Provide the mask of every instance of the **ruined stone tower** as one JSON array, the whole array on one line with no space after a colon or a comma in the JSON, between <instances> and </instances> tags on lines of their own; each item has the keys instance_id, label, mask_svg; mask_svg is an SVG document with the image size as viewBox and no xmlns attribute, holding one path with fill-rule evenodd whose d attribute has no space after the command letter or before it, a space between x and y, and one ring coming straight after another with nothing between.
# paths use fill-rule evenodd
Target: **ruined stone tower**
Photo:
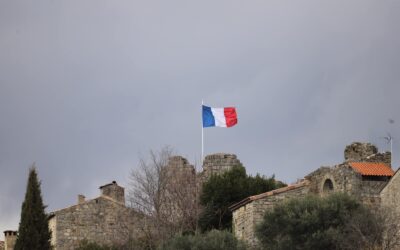
<instances>
[{"instance_id":1,"label":"ruined stone tower","mask_svg":"<svg viewBox=\"0 0 400 250\"><path fill-rule=\"evenodd\" d=\"M377 147L370 143L366 143L354 142L351 144L346 146L344 153L345 162L359 162L363 161L368 162L381 162L391 166L391 152L389 152L379 153Z\"/></svg>"},{"instance_id":2,"label":"ruined stone tower","mask_svg":"<svg viewBox=\"0 0 400 250\"><path fill-rule=\"evenodd\" d=\"M220 174L231 169L232 167L242 165L241 163L235 154L220 153L216 153L216 154L207 155L204 160L203 165L203 173L202 173L205 179L209 177L213 174Z\"/></svg>"}]
</instances>

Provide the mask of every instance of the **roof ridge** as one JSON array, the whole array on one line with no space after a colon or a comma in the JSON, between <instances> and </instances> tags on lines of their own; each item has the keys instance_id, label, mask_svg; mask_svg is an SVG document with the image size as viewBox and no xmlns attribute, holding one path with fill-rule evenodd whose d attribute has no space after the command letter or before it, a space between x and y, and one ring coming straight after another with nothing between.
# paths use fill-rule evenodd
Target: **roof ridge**
<instances>
[{"instance_id":1,"label":"roof ridge","mask_svg":"<svg viewBox=\"0 0 400 250\"><path fill-rule=\"evenodd\" d=\"M307 180L303 180L303 181L280 188L276 189L266 192L256 195L250 196L236 203L233 204L228 208L232 211L249 203L256 200L266 197L286 192L292 190L309 185L311 181Z\"/></svg>"}]
</instances>

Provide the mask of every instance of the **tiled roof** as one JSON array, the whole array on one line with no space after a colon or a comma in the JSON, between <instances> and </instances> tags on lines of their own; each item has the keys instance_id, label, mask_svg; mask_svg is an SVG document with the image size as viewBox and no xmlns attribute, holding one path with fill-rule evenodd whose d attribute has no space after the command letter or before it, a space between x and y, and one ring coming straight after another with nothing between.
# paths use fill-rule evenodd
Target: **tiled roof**
<instances>
[{"instance_id":1,"label":"tiled roof","mask_svg":"<svg viewBox=\"0 0 400 250\"><path fill-rule=\"evenodd\" d=\"M359 173L364 176L392 176L394 175L394 171L387 165L383 163L360 162L359 162L350 162L349 164L353 169Z\"/></svg>"},{"instance_id":2,"label":"tiled roof","mask_svg":"<svg viewBox=\"0 0 400 250\"><path fill-rule=\"evenodd\" d=\"M271 196L285 192L292 190L309 185L309 181L307 180L306 180L301 181L301 182L284 187L267 192L260 194L248 197L241 201L230 206L229 208L232 212L233 211L253 201L261 199L265 197Z\"/></svg>"}]
</instances>

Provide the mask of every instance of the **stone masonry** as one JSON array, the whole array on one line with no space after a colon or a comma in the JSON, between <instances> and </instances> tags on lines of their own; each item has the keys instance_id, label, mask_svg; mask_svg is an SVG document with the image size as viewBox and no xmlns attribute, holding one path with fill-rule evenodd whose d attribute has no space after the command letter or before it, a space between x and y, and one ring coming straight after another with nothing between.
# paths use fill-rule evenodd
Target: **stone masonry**
<instances>
[{"instance_id":1,"label":"stone masonry","mask_svg":"<svg viewBox=\"0 0 400 250\"><path fill-rule=\"evenodd\" d=\"M100 187L101 192L101 196L90 200L85 201L82 195L78 195L78 204L51 213L51 217L49 223L50 228L52 232L52 244L56 250L71 250L76 248L82 240L94 241L99 244L114 245L122 245L131 237L139 233L135 228L141 221L142 217L133 210L125 206L124 189L114 182Z\"/></svg>"},{"instance_id":2,"label":"stone masonry","mask_svg":"<svg viewBox=\"0 0 400 250\"><path fill-rule=\"evenodd\" d=\"M86 200L84 195L78 195L77 204L50 213L49 226L52 232L52 237L51 241L55 250L71 250L76 248L82 240L86 240L100 244L111 245L121 245L127 242L128 238L135 238L142 237L143 231L143 226L151 224L151 218L148 218L125 205L125 193L123 188L114 181L100 187L101 195L97 198ZM166 183L168 192L164 193L166 200L177 200L180 202L168 204L168 210L164 211L170 216L171 223L182 223L182 214L188 215L193 214L193 220L189 220L188 225L182 225L183 228L196 228L196 224L198 211L198 196L202 183L212 175L217 174L221 174L235 166L242 165L234 154L217 153L205 157L202 171L197 173L194 167L184 158L180 156L176 156L170 157L164 173L169 181ZM6 237L4 244L7 250L13 250L17 231L5 231ZM179 195L179 199L176 197L169 197L172 195Z\"/></svg>"},{"instance_id":3,"label":"stone masonry","mask_svg":"<svg viewBox=\"0 0 400 250\"><path fill-rule=\"evenodd\" d=\"M245 241L252 245L256 245L257 241L255 237L255 227L262 219L265 212L273 209L274 205L291 198L296 197L304 197L305 195L312 194L322 196L335 192L341 192L349 194L365 204L372 207L378 207L382 205L397 209L400 215L400 179L391 168L391 155L389 152L383 153L378 153L378 149L373 145L369 143L360 143L356 142L346 147L344 153L345 162L331 167L321 167L308 175L302 180L295 184L282 188L258 195L249 197L229 207L233 212L233 231L236 237Z\"/></svg>"}]
</instances>

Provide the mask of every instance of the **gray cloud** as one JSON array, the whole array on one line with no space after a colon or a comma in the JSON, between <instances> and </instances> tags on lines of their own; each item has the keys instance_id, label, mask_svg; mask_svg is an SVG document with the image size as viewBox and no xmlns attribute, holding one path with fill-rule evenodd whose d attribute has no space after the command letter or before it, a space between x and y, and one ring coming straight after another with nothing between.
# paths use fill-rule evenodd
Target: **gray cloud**
<instances>
[{"instance_id":1,"label":"gray cloud","mask_svg":"<svg viewBox=\"0 0 400 250\"><path fill-rule=\"evenodd\" d=\"M236 153L250 173L275 174L278 179L291 183L321 165L333 164L342 161L344 145L356 140L373 142L383 150L389 148L381 138L389 132L395 137L394 152L395 167L400 161L399 147L396 142L400 120L398 112L400 85L400 62L399 1L233 1L229 0L213 1L60 1L44 0L32 2L2 0L0 7L0 230L17 229L29 165L36 162L41 180L44 198L49 211L73 204L79 192L91 197L97 195L97 187L114 179L126 186L130 169L136 166L139 154L169 144L192 162L200 162L200 103L202 98L211 106L235 105L238 109L239 125L230 129L205 129L206 154L220 151ZM396 120L389 125L388 118Z\"/></svg>"}]
</instances>

